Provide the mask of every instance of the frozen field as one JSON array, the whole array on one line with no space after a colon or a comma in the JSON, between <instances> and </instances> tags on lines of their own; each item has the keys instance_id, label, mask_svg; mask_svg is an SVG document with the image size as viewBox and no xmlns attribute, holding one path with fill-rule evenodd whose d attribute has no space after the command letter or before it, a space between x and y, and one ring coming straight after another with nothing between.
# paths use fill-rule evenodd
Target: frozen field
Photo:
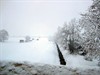
<instances>
[{"instance_id":1,"label":"frozen field","mask_svg":"<svg viewBox=\"0 0 100 75\"><path fill-rule=\"evenodd\" d=\"M12 38L10 39L5 43L0 43L0 60L16 61L27 61L37 63L53 64L59 64L59 60L58 55L56 48L56 44L55 46L54 42L50 41L46 38L40 38L39 40L35 39L32 41L23 43L19 43L19 39L18 38L16 39Z\"/></svg>"}]
</instances>

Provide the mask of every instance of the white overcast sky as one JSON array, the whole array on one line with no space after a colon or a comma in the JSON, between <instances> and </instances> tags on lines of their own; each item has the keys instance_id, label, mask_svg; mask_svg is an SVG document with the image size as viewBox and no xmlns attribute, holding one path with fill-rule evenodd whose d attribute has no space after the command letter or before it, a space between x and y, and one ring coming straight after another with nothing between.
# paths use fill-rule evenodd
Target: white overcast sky
<instances>
[{"instance_id":1,"label":"white overcast sky","mask_svg":"<svg viewBox=\"0 0 100 75\"><path fill-rule=\"evenodd\" d=\"M9 33L9 35L14 36L23 36L27 35L34 36L49 36L53 35L56 31L58 26L60 26L64 24L64 22L68 22L72 19L74 18L78 18L80 17L80 13L86 12L88 8L92 3L92 0L0 0L0 29L6 29Z\"/></svg>"}]
</instances>

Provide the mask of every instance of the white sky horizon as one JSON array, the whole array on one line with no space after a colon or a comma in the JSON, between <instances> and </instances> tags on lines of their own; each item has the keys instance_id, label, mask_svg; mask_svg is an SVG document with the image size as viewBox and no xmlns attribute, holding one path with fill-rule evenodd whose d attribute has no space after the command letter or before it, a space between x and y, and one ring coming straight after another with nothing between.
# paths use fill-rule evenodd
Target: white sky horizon
<instances>
[{"instance_id":1,"label":"white sky horizon","mask_svg":"<svg viewBox=\"0 0 100 75\"><path fill-rule=\"evenodd\" d=\"M87 11L89 6L92 4L92 0L0 0L0 29L6 29L8 31L9 35L14 36L23 36L27 35L32 36L50 36L55 35L53 34L57 31L57 27L59 26L61 26L65 23L63 22L69 22L71 19L76 18L76 19L81 17L80 14Z\"/></svg>"}]
</instances>

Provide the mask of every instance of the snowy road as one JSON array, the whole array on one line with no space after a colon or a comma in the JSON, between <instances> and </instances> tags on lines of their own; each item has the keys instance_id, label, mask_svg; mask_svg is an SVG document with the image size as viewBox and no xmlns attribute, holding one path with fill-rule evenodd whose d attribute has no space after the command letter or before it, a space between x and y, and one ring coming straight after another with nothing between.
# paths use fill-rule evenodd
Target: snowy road
<instances>
[{"instance_id":1,"label":"snowy road","mask_svg":"<svg viewBox=\"0 0 100 75\"><path fill-rule=\"evenodd\" d=\"M41 38L38 40L33 40L32 42L24 43L17 43L19 42L11 43L7 42L9 43L2 43L2 47L1 45L2 49L0 51L0 56L1 54L0 60L16 61L27 61L37 63L53 64L59 64L59 60L58 53L56 49L57 49L55 43L51 42L53 41L48 41L48 39L46 38Z\"/></svg>"}]
</instances>

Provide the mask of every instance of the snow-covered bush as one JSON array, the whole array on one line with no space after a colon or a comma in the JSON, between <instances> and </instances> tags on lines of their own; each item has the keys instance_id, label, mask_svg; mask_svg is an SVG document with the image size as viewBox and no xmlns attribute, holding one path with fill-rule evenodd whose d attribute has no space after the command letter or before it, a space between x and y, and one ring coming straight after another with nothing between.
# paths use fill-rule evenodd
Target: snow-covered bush
<instances>
[{"instance_id":1,"label":"snow-covered bush","mask_svg":"<svg viewBox=\"0 0 100 75\"><path fill-rule=\"evenodd\" d=\"M8 36L9 36L7 31L3 29L4 30L0 30L0 42L5 42L3 41L8 40Z\"/></svg>"},{"instance_id":2,"label":"snow-covered bush","mask_svg":"<svg viewBox=\"0 0 100 75\"><path fill-rule=\"evenodd\" d=\"M83 58L88 61L92 61L93 58L90 56L87 55Z\"/></svg>"},{"instance_id":3,"label":"snow-covered bush","mask_svg":"<svg viewBox=\"0 0 100 75\"><path fill-rule=\"evenodd\" d=\"M27 42L31 41L31 37L30 36L26 36L25 38L25 42Z\"/></svg>"}]
</instances>

